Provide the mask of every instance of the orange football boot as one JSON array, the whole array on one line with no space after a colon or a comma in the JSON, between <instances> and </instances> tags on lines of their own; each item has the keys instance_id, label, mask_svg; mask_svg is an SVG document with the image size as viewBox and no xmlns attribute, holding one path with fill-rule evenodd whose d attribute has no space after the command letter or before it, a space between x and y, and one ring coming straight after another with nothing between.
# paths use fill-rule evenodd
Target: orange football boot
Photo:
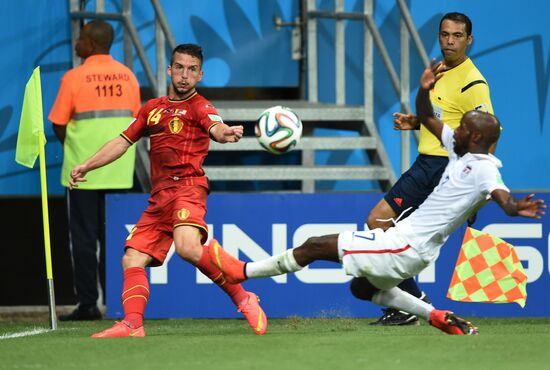
<instances>
[{"instance_id":1,"label":"orange football boot","mask_svg":"<svg viewBox=\"0 0 550 370\"><path fill-rule=\"evenodd\" d=\"M451 311L438 310L433 310L431 311L429 319L429 324L449 334L458 335L478 335L479 333L478 329L469 322L457 316Z\"/></svg>"},{"instance_id":2,"label":"orange football boot","mask_svg":"<svg viewBox=\"0 0 550 370\"><path fill-rule=\"evenodd\" d=\"M264 334L267 331L268 321L265 313L259 304L259 299L255 293L251 292L246 292L248 296L238 305L237 310L243 314L248 322L250 326L253 330L255 334L260 335Z\"/></svg>"},{"instance_id":3,"label":"orange football boot","mask_svg":"<svg viewBox=\"0 0 550 370\"><path fill-rule=\"evenodd\" d=\"M125 337L145 337L146 335L145 331L143 326L138 327L140 328L133 329L126 324L127 323L123 322L116 322L112 327L98 333L93 334L91 337L94 338L104 338Z\"/></svg>"}]
</instances>

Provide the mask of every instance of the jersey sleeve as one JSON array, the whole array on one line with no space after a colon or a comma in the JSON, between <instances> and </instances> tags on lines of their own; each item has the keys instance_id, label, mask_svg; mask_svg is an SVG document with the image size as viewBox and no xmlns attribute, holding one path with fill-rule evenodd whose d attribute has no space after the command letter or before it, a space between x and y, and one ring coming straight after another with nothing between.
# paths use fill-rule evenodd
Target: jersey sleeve
<instances>
[{"instance_id":1,"label":"jersey sleeve","mask_svg":"<svg viewBox=\"0 0 550 370\"><path fill-rule=\"evenodd\" d=\"M75 108L74 101L74 95L72 90L71 75L68 71L62 78L56 99L49 114L48 119L53 123L59 125L67 125L70 121Z\"/></svg>"},{"instance_id":2,"label":"jersey sleeve","mask_svg":"<svg viewBox=\"0 0 550 370\"><path fill-rule=\"evenodd\" d=\"M490 91L488 86L485 80L479 79L471 82L462 88L463 100L464 105L462 108L464 113L471 110L478 110L486 112L493 114L493 109L490 97Z\"/></svg>"},{"instance_id":3,"label":"jersey sleeve","mask_svg":"<svg viewBox=\"0 0 550 370\"><path fill-rule=\"evenodd\" d=\"M509 190L503 181L499 170L492 164L486 161L477 173L476 180L477 188L481 191L488 196L495 190L500 189L509 192Z\"/></svg>"},{"instance_id":4,"label":"jersey sleeve","mask_svg":"<svg viewBox=\"0 0 550 370\"><path fill-rule=\"evenodd\" d=\"M199 109L197 109L197 120L202 127L207 131L205 132L210 132L210 129L214 126L220 123L223 123L223 119L219 115L216 109L210 102L204 101L201 105Z\"/></svg>"},{"instance_id":5,"label":"jersey sleeve","mask_svg":"<svg viewBox=\"0 0 550 370\"><path fill-rule=\"evenodd\" d=\"M443 124L443 127L441 135L441 140L443 147L447 150L449 157L450 160L456 159L456 155L454 151L454 130L450 128L447 124Z\"/></svg>"},{"instance_id":6,"label":"jersey sleeve","mask_svg":"<svg viewBox=\"0 0 550 370\"><path fill-rule=\"evenodd\" d=\"M145 133L147 129L147 119L149 108L149 104L145 104L139 111L136 118L132 121L128 127L120 135L127 140L131 144L133 144L139 140Z\"/></svg>"}]
</instances>

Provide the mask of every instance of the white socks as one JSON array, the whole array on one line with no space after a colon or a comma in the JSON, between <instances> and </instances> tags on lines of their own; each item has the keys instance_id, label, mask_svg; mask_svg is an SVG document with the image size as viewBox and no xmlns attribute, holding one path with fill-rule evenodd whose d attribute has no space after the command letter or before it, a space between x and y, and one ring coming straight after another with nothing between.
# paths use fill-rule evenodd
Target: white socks
<instances>
[{"instance_id":1,"label":"white socks","mask_svg":"<svg viewBox=\"0 0 550 370\"><path fill-rule=\"evenodd\" d=\"M260 261L246 263L245 273L248 278L254 278L267 277L284 274L290 272L294 272L304 268L297 263L293 255L293 249L290 249L283 253Z\"/></svg>"},{"instance_id":2,"label":"white socks","mask_svg":"<svg viewBox=\"0 0 550 370\"><path fill-rule=\"evenodd\" d=\"M381 290L374 294L371 301L376 304L385 307L391 307L417 316L428 321L431 312L434 308L433 306L396 287L386 290ZM245 271L247 278L258 278L274 276L297 271L304 269L296 261L293 254L293 249L290 249L283 253L260 261L246 263Z\"/></svg>"},{"instance_id":3,"label":"white socks","mask_svg":"<svg viewBox=\"0 0 550 370\"><path fill-rule=\"evenodd\" d=\"M434 308L433 306L414 296L404 291L397 287L394 287L388 290L382 290L374 294L372 298L372 302L380 306L389 307L415 315L426 320L429 320L430 313Z\"/></svg>"}]
</instances>

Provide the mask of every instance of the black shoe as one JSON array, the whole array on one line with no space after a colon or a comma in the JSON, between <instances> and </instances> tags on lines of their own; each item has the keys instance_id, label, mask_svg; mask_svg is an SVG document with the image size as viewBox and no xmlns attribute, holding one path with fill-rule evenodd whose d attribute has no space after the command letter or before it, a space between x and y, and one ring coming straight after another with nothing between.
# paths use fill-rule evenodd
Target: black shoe
<instances>
[{"instance_id":1,"label":"black shoe","mask_svg":"<svg viewBox=\"0 0 550 370\"><path fill-rule=\"evenodd\" d=\"M390 326L418 325L420 324L417 316L401 311L391 308L382 309L383 315L376 321L369 324L369 325ZM423 291L420 299L429 304L431 304L431 301Z\"/></svg>"},{"instance_id":2,"label":"black shoe","mask_svg":"<svg viewBox=\"0 0 550 370\"><path fill-rule=\"evenodd\" d=\"M78 307L69 314L59 316L59 321L85 321L100 320L102 319L102 315L97 306L93 306L89 307L84 308Z\"/></svg>"},{"instance_id":3,"label":"black shoe","mask_svg":"<svg viewBox=\"0 0 550 370\"><path fill-rule=\"evenodd\" d=\"M419 319L414 315L405 312L390 308L381 310L385 313L378 319L378 320L369 324L369 325L390 326L419 325Z\"/></svg>"}]
</instances>

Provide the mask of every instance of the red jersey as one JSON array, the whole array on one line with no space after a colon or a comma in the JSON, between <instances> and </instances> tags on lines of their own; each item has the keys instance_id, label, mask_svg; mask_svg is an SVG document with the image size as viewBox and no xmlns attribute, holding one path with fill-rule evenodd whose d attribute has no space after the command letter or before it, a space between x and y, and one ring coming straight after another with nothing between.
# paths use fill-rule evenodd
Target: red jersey
<instances>
[{"instance_id":1,"label":"red jersey","mask_svg":"<svg viewBox=\"0 0 550 370\"><path fill-rule=\"evenodd\" d=\"M208 183L202 165L208 152L210 137L209 133L211 128L222 121L213 105L203 97L196 92L185 100L170 100L167 96L149 100L140 110L137 117L121 135L132 144L138 140L148 132L150 136L150 162L152 186L152 194L162 189L178 185L203 185L208 188Z\"/></svg>"}]
</instances>

